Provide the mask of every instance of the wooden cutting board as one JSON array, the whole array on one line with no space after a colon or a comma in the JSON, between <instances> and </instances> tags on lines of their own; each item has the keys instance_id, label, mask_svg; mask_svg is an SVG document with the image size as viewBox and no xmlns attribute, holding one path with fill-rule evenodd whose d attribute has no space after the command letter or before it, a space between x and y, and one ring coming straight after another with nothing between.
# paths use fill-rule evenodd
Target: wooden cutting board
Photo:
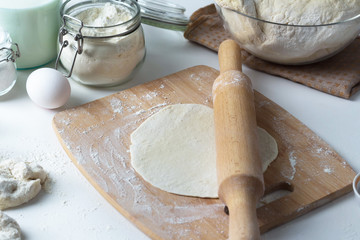
<instances>
[{"instance_id":1,"label":"wooden cutting board","mask_svg":"<svg viewBox=\"0 0 360 240\"><path fill-rule=\"evenodd\" d=\"M228 217L224 212L224 205L217 199L204 199L175 195L160 190L145 182L131 167L129 150L130 135L142 122L165 106L178 103L196 103L212 106L211 87L219 72L207 66L196 66L145 84L137 86L80 106L57 113L53 120L53 127L63 147L73 162L98 191L121 213L152 239L228 239ZM267 130L277 140L279 151L278 158L272 163L264 175L267 194L279 189L287 190L289 194L259 207L257 212L261 233L291 220L351 191L351 183L355 173L347 163L326 143L313 132L283 109L259 93L255 92L257 120L259 126Z\"/></svg>"}]
</instances>

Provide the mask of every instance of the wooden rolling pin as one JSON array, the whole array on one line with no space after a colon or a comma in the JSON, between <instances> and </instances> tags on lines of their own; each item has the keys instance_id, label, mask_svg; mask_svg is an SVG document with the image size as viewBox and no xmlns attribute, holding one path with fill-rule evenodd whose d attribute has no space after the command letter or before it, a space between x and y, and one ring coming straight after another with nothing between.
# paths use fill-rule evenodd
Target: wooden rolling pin
<instances>
[{"instance_id":1,"label":"wooden rolling pin","mask_svg":"<svg viewBox=\"0 0 360 240\"><path fill-rule=\"evenodd\" d=\"M256 212L256 206L264 191L262 164L259 156L257 136L257 129L253 91L251 81L246 75L242 73L241 50L237 43L232 40L227 40L222 42L219 48L219 52L220 74L215 81L212 89L215 124L216 153L217 169L217 176L219 187L219 198L225 203L229 210L229 216L230 220L229 229L229 240L242 239L260 239L260 235Z\"/></svg>"}]
</instances>

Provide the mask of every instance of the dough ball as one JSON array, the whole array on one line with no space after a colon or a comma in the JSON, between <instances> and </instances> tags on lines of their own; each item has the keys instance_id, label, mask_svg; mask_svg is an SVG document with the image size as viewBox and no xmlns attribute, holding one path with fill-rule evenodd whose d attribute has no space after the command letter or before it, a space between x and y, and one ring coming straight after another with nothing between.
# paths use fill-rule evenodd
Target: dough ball
<instances>
[{"instance_id":1,"label":"dough ball","mask_svg":"<svg viewBox=\"0 0 360 240\"><path fill-rule=\"evenodd\" d=\"M218 198L218 188L216 170L216 151L214 127L214 116L213 109L200 104L177 104L165 107L142 123L131 135L131 144L130 148L131 158L131 163L135 170L142 176L144 180L156 187L165 191L181 195L211 198ZM277 157L277 145L275 140L263 129L259 129L258 133L262 150L260 154L263 164L263 170L265 171L270 162Z\"/></svg>"},{"instance_id":2,"label":"dough ball","mask_svg":"<svg viewBox=\"0 0 360 240\"><path fill-rule=\"evenodd\" d=\"M30 164L9 159L10 160L6 160L0 161L0 210L3 210L12 207L18 206L22 204L27 202L33 198L39 193L41 189L41 185L44 184L47 177L46 173L41 166L34 164Z\"/></svg>"},{"instance_id":3,"label":"dough ball","mask_svg":"<svg viewBox=\"0 0 360 240\"><path fill-rule=\"evenodd\" d=\"M20 227L16 221L2 212L1 210L0 213L0 239L3 240L21 240L21 232Z\"/></svg>"}]
</instances>

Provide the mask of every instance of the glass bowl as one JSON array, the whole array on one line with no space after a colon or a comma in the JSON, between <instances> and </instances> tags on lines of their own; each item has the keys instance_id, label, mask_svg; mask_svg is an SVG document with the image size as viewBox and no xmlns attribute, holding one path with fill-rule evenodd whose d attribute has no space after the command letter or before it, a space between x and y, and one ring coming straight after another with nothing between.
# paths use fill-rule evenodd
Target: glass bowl
<instances>
[{"instance_id":1,"label":"glass bowl","mask_svg":"<svg viewBox=\"0 0 360 240\"><path fill-rule=\"evenodd\" d=\"M351 43L358 35L360 31L360 15L338 22L316 25L295 25L273 22L256 18L235 10L223 7L215 4L217 10L223 21L225 29L229 32L242 48L255 56L264 60L280 64L295 65L314 63L323 60L332 56L339 52Z\"/></svg>"},{"instance_id":2,"label":"glass bowl","mask_svg":"<svg viewBox=\"0 0 360 240\"><path fill-rule=\"evenodd\" d=\"M358 173L355 177L353 181L353 189L356 199L357 202L360 207L360 173Z\"/></svg>"}]
</instances>

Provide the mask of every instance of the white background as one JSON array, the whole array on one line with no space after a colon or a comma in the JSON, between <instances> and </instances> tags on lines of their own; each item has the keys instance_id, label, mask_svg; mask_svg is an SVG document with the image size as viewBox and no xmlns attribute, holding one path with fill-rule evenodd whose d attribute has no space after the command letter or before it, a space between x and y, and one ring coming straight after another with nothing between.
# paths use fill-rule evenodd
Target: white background
<instances>
[{"instance_id":1,"label":"white background","mask_svg":"<svg viewBox=\"0 0 360 240\"><path fill-rule=\"evenodd\" d=\"M65 107L55 110L45 110L33 104L27 95L25 88L26 78L31 71L18 71L18 80L13 90L5 96L0 97L0 159L11 157L40 163L49 173L52 180L51 188L47 192L43 191L32 201L22 206L5 211L5 213L17 220L22 229L25 240L69 239L140 240L148 238L105 201L101 196L83 177L65 154L55 136L51 123L54 114L66 108L77 106L144 82L150 81L195 65L207 65L218 69L218 61L216 53L186 40L180 32L166 30L144 25L147 50L147 55L144 65L132 81L122 86L111 89L99 89L86 87L71 81L72 92L70 100ZM359 129L360 111L360 93L353 96L349 101L326 94L287 80L262 73L244 67L244 72L252 79L254 88L284 108L301 121L332 146L356 171L360 171L360 133ZM262 239L340 239L351 240L360 239L360 211L352 192L350 194L262 235ZM212 2L204 0L199 1L179 0L178 3L187 8L186 15L190 16L192 12Z\"/></svg>"}]
</instances>

